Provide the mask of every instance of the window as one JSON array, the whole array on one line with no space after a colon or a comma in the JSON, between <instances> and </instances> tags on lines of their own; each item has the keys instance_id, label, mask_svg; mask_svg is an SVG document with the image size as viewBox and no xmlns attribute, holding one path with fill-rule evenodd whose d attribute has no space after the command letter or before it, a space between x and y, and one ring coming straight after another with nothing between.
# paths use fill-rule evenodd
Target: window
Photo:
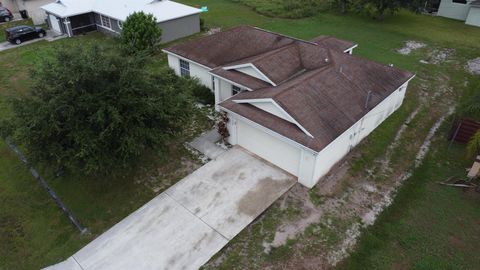
<instances>
[{"instance_id":1,"label":"window","mask_svg":"<svg viewBox=\"0 0 480 270\"><path fill-rule=\"evenodd\" d=\"M232 96L237 94L243 91L242 90L240 87L239 87L235 85L232 85Z\"/></svg>"},{"instance_id":2,"label":"window","mask_svg":"<svg viewBox=\"0 0 480 270\"><path fill-rule=\"evenodd\" d=\"M465 0L453 0L454 3L463 4L467 4L467 1Z\"/></svg>"},{"instance_id":3,"label":"window","mask_svg":"<svg viewBox=\"0 0 480 270\"><path fill-rule=\"evenodd\" d=\"M119 20L117 21L119 29L123 29L123 22Z\"/></svg>"},{"instance_id":4,"label":"window","mask_svg":"<svg viewBox=\"0 0 480 270\"><path fill-rule=\"evenodd\" d=\"M212 78L212 90L215 90L215 80L214 76L210 77Z\"/></svg>"},{"instance_id":5,"label":"window","mask_svg":"<svg viewBox=\"0 0 480 270\"><path fill-rule=\"evenodd\" d=\"M182 59L180 59L180 72L181 76L185 77L189 77L190 75L190 73L189 62L186 61Z\"/></svg>"},{"instance_id":6,"label":"window","mask_svg":"<svg viewBox=\"0 0 480 270\"><path fill-rule=\"evenodd\" d=\"M102 26L106 28L111 29L111 23L110 18L102 15L100 15L101 17L101 22Z\"/></svg>"}]
</instances>

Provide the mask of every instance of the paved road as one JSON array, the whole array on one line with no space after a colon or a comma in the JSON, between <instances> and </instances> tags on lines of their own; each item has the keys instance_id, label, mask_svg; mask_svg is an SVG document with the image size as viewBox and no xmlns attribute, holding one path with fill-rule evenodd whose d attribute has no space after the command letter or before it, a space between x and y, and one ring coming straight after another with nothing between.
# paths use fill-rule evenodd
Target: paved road
<instances>
[{"instance_id":1,"label":"paved road","mask_svg":"<svg viewBox=\"0 0 480 270\"><path fill-rule=\"evenodd\" d=\"M134 269L138 270L153 269L198 269L287 190L294 185L296 181L293 176L254 157L241 148L234 147L188 176L117 224L64 262L47 268L49 270L111 270Z\"/></svg>"}]
</instances>

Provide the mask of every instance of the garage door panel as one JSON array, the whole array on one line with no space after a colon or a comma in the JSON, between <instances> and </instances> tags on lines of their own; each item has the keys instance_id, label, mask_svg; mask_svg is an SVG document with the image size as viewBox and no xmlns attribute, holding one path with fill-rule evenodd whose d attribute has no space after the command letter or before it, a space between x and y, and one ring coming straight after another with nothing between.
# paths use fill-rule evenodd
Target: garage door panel
<instances>
[{"instance_id":1,"label":"garage door panel","mask_svg":"<svg viewBox=\"0 0 480 270\"><path fill-rule=\"evenodd\" d=\"M253 153L273 164L298 177L300 158L300 149L290 145L264 132L241 121L237 121L237 143L244 148Z\"/></svg>"}]
</instances>

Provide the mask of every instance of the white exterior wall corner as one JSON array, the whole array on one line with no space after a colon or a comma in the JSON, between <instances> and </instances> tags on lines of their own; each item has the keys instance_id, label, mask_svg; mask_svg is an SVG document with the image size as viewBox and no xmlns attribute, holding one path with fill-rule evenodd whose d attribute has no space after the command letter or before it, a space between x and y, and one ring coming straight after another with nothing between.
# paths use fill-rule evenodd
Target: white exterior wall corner
<instances>
[{"instance_id":1,"label":"white exterior wall corner","mask_svg":"<svg viewBox=\"0 0 480 270\"><path fill-rule=\"evenodd\" d=\"M400 107L403 102L409 81L408 81L400 87L358 121L351 127L323 149L316 157L315 166L315 171L310 183L304 184L308 187L312 187L324 176L329 172L331 168L345 156L351 149L357 145L396 110Z\"/></svg>"},{"instance_id":2,"label":"white exterior wall corner","mask_svg":"<svg viewBox=\"0 0 480 270\"><path fill-rule=\"evenodd\" d=\"M475 26L479 26L480 28L480 7L476 6L472 6L470 9L465 23L469 25Z\"/></svg>"},{"instance_id":3,"label":"white exterior wall corner","mask_svg":"<svg viewBox=\"0 0 480 270\"><path fill-rule=\"evenodd\" d=\"M233 145L239 145L262 158L297 177L300 183L310 188L315 169L316 152L286 138L248 119L228 111L229 121L227 125L230 135L227 141Z\"/></svg>"},{"instance_id":4,"label":"white exterior wall corner","mask_svg":"<svg viewBox=\"0 0 480 270\"><path fill-rule=\"evenodd\" d=\"M249 124L247 122L236 119L235 129L236 126L236 137L237 145L241 146L246 149L269 162L290 173L298 177L300 168L301 153L300 149L270 135L264 131Z\"/></svg>"},{"instance_id":5,"label":"white exterior wall corner","mask_svg":"<svg viewBox=\"0 0 480 270\"><path fill-rule=\"evenodd\" d=\"M230 121L227 126L230 132L229 143L233 145L237 144L265 159L273 164L298 177L298 182L310 189L317 184L321 177L327 174L333 166L343 158L347 153L367 136L387 118L400 107L403 102L408 85L408 81L394 92L374 108L361 119L318 153L286 138L244 117L238 115L227 110Z\"/></svg>"},{"instance_id":6,"label":"white exterior wall corner","mask_svg":"<svg viewBox=\"0 0 480 270\"><path fill-rule=\"evenodd\" d=\"M194 14L166 21L159 22L159 25L162 30L161 44L184 37L192 35L196 33L200 32L200 14Z\"/></svg>"},{"instance_id":7,"label":"white exterior wall corner","mask_svg":"<svg viewBox=\"0 0 480 270\"><path fill-rule=\"evenodd\" d=\"M174 70L175 74L180 75L180 67L179 60L181 59L189 62L190 70L190 76L199 79L199 82L208 88L212 89L212 77L209 73L210 69L197 63L193 62L190 60L174 54L164 51L167 55L168 63L169 67Z\"/></svg>"},{"instance_id":8,"label":"white exterior wall corner","mask_svg":"<svg viewBox=\"0 0 480 270\"><path fill-rule=\"evenodd\" d=\"M465 21L467 17L469 11L470 5L468 4L455 3L451 0L441 0L439 8L437 15L440 16L449 18L454 19L461 20Z\"/></svg>"}]
</instances>

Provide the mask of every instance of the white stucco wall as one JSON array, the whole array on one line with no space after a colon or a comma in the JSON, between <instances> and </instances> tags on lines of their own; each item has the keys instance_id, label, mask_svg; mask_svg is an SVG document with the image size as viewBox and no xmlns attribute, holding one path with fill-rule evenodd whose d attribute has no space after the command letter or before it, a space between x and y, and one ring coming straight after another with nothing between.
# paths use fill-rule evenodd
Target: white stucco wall
<instances>
[{"instance_id":1,"label":"white stucco wall","mask_svg":"<svg viewBox=\"0 0 480 270\"><path fill-rule=\"evenodd\" d=\"M238 119L236 121L236 128L237 144L275 165L296 176L299 174L301 152L299 148L295 147L256 128Z\"/></svg>"},{"instance_id":2,"label":"white stucco wall","mask_svg":"<svg viewBox=\"0 0 480 270\"><path fill-rule=\"evenodd\" d=\"M318 181L322 177L339 161L354 147L359 143L376 128L397 109L400 107L403 102L408 84L408 83L398 89L368 113L365 116L326 147L316 156L315 167L315 171L312 179L309 182L301 183L308 187L313 187Z\"/></svg>"},{"instance_id":3,"label":"white stucco wall","mask_svg":"<svg viewBox=\"0 0 480 270\"><path fill-rule=\"evenodd\" d=\"M17 13L21 10L27 10L28 15L32 20L35 25L37 25L45 23L46 16L46 12L39 7L53 2L56 0L0 0L3 6L7 7L12 13Z\"/></svg>"},{"instance_id":4,"label":"white stucco wall","mask_svg":"<svg viewBox=\"0 0 480 270\"><path fill-rule=\"evenodd\" d=\"M185 60L190 63L190 76L198 78L200 82L201 83L207 87L212 88L212 77L209 73L210 70L206 67L200 65L190 61L187 59L183 58L181 59ZM179 63L180 57L171 54L167 54L169 67L173 69L178 76L180 76L180 65Z\"/></svg>"},{"instance_id":5,"label":"white stucco wall","mask_svg":"<svg viewBox=\"0 0 480 270\"><path fill-rule=\"evenodd\" d=\"M36 25L45 23L46 16L46 12L42 9L40 7L48 4L51 3L55 2L55 0L19 0L19 8L22 9L26 9L30 18L32 18L33 23ZM23 5L24 7L21 6Z\"/></svg>"},{"instance_id":6,"label":"white stucco wall","mask_svg":"<svg viewBox=\"0 0 480 270\"><path fill-rule=\"evenodd\" d=\"M261 109L287 121L291 122L287 115L280 110L271 102L257 102L253 103L250 103L256 107Z\"/></svg>"},{"instance_id":7,"label":"white stucco wall","mask_svg":"<svg viewBox=\"0 0 480 270\"><path fill-rule=\"evenodd\" d=\"M467 16L470 6L469 4L454 3L452 0L441 0L439 8L437 15L439 16L460 20L464 20L468 17Z\"/></svg>"},{"instance_id":8,"label":"white stucco wall","mask_svg":"<svg viewBox=\"0 0 480 270\"><path fill-rule=\"evenodd\" d=\"M220 79L218 79L218 84L215 86L218 86L218 102L216 103L219 103L231 97L232 95L232 85L230 82Z\"/></svg>"},{"instance_id":9,"label":"white stucco wall","mask_svg":"<svg viewBox=\"0 0 480 270\"><path fill-rule=\"evenodd\" d=\"M354 147L377 127L397 109L400 107L403 102L408 84L407 82L369 112L361 119L321 151L322 152L316 153L278 134L267 130L259 125L237 116L233 114L229 114L229 119L228 128L230 132L229 142L233 145L238 144L243 147L268 161L298 177L298 181L306 187L311 188L339 161Z\"/></svg>"},{"instance_id":10,"label":"white stucco wall","mask_svg":"<svg viewBox=\"0 0 480 270\"><path fill-rule=\"evenodd\" d=\"M298 181L303 184L312 182L315 166L316 154L313 150L307 149L301 145L279 135L249 120L237 115L229 113L228 116L230 120L227 125L230 133L228 140L231 145L239 145L262 158L284 170L298 177Z\"/></svg>"},{"instance_id":11,"label":"white stucco wall","mask_svg":"<svg viewBox=\"0 0 480 270\"><path fill-rule=\"evenodd\" d=\"M248 67L237 68L234 70L236 70L243 73L261 80L264 81L269 82L265 80L264 76L263 76L257 71L253 68L248 66Z\"/></svg>"},{"instance_id":12,"label":"white stucco wall","mask_svg":"<svg viewBox=\"0 0 480 270\"><path fill-rule=\"evenodd\" d=\"M480 7L471 7L470 9L465 23L469 25L478 26L480 26Z\"/></svg>"},{"instance_id":13,"label":"white stucco wall","mask_svg":"<svg viewBox=\"0 0 480 270\"><path fill-rule=\"evenodd\" d=\"M18 4L16 0L0 0L0 4L1 3L3 7L5 7L11 11L13 13L18 13L19 11L19 9Z\"/></svg>"}]
</instances>

